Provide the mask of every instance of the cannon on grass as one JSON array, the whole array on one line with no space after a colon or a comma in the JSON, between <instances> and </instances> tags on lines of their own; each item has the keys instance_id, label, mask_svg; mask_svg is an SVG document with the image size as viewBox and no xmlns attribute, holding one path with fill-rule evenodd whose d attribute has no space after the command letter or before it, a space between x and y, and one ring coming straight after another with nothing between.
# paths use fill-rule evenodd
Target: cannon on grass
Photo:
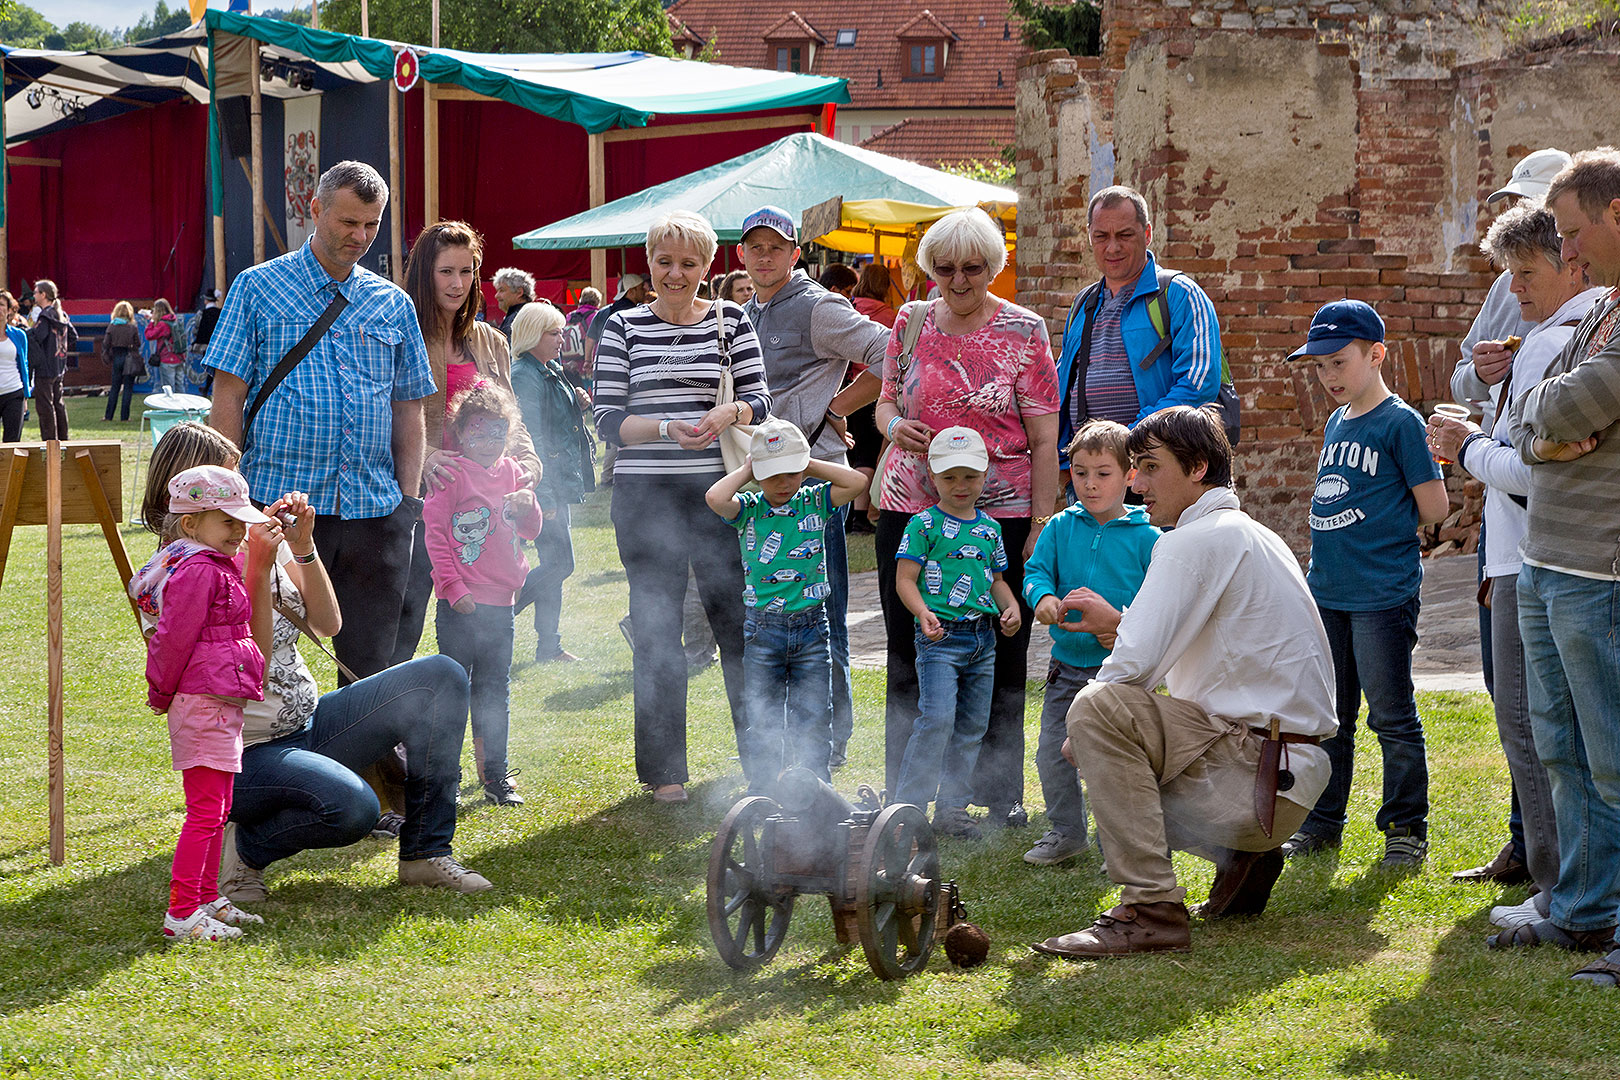
<instances>
[{"instance_id":1,"label":"cannon on grass","mask_svg":"<svg viewBox=\"0 0 1620 1080\"><path fill-rule=\"evenodd\" d=\"M733 968L749 971L770 961L783 943L797 896L818 893L828 896L838 942L846 945L858 939L873 971L884 980L900 979L925 968L936 939L947 938L947 954L962 967L983 960L989 942L978 928L967 922L955 881L943 881L935 836L924 812L910 803L881 807L868 790L860 805L852 804L808 770L795 767L783 773L777 784L777 799L759 795L743 798L728 812L712 846L707 879L707 911L710 928L722 959Z\"/></svg>"}]
</instances>

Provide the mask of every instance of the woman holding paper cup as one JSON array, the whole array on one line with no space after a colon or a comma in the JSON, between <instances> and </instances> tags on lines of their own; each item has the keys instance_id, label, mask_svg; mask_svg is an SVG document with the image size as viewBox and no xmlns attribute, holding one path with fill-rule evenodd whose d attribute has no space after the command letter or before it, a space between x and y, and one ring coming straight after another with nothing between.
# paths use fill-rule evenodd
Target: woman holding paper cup
<instances>
[{"instance_id":1,"label":"woman holding paper cup","mask_svg":"<svg viewBox=\"0 0 1620 1080\"><path fill-rule=\"evenodd\" d=\"M1546 914L1534 901L1545 903L1558 874L1558 849L1548 777L1535 750L1528 714L1525 666L1518 626L1516 581L1521 564L1518 548L1527 528L1524 499L1530 488L1530 468L1509 442L1508 433L1519 418L1518 401L1541 380L1574 332L1575 325L1606 290L1586 287L1582 269L1561 259L1561 242L1551 213L1537 206L1521 205L1507 211L1494 222L1480 248L1495 264L1511 271L1511 290L1525 319L1536 324L1522 339L1480 344L1480 349L1508 351L1512 358L1492 432L1447 414L1448 406L1439 406L1427 424L1428 443L1437 460L1452 461L1486 485L1484 584L1481 591L1490 608L1497 724L1523 819L1524 862L1541 892L1520 908L1494 910L1492 919L1532 921ZM1544 458L1566 460L1590 450L1588 442L1539 447Z\"/></svg>"}]
</instances>

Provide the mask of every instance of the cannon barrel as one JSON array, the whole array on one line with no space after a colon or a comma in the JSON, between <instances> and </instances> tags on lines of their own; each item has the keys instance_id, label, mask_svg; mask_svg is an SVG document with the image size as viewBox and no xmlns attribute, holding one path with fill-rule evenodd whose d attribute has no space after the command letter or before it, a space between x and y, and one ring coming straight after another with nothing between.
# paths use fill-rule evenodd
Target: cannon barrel
<instances>
[{"instance_id":1,"label":"cannon barrel","mask_svg":"<svg viewBox=\"0 0 1620 1080\"><path fill-rule=\"evenodd\" d=\"M778 802L784 811L809 820L827 829L854 816L856 808L827 783L802 766L792 766L780 775L776 787Z\"/></svg>"}]
</instances>

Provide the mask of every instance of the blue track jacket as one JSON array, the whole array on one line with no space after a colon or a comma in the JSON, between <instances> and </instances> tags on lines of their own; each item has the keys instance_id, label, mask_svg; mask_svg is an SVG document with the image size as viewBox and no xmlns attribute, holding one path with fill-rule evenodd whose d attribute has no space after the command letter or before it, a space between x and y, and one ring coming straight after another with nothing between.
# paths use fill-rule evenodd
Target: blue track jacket
<instances>
[{"instance_id":1,"label":"blue track jacket","mask_svg":"<svg viewBox=\"0 0 1620 1080\"><path fill-rule=\"evenodd\" d=\"M1144 506L1130 506L1124 516L1101 524L1078 502L1055 515L1041 532L1024 570L1023 597L1032 609L1048 594L1060 599L1076 588L1089 587L1121 611L1130 604L1143 582L1160 530L1150 524ZM1110 655L1094 635L1050 627L1053 658L1075 667L1096 668ZM1068 621L1078 621L1078 614L1071 614Z\"/></svg>"},{"instance_id":2,"label":"blue track jacket","mask_svg":"<svg viewBox=\"0 0 1620 1080\"><path fill-rule=\"evenodd\" d=\"M1220 389L1222 351L1216 309L1207 294L1187 275L1178 276L1169 284L1170 345L1145 372L1139 365L1160 340L1149 313L1149 301L1158 291L1157 264L1151 251L1120 324L1141 408L1137 422L1154 412L1176 405L1198 406L1214 401ZM1060 412L1060 467L1068 468L1066 448L1074 434L1069 421L1074 359L1080 347L1086 316L1083 310L1076 313L1064 332L1057 371L1064 401Z\"/></svg>"}]
</instances>

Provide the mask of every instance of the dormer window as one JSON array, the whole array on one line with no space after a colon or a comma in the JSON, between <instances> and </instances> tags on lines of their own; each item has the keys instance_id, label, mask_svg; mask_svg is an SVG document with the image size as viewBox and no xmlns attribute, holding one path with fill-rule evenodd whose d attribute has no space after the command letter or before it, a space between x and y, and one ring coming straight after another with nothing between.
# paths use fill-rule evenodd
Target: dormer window
<instances>
[{"instance_id":1,"label":"dormer window","mask_svg":"<svg viewBox=\"0 0 1620 1080\"><path fill-rule=\"evenodd\" d=\"M853 47L856 43L858 31L855 29L840 29L836 32L835 47L844 48Z\"/></svg>"},{"instance_id":2,"label":"dormer window","mask_svg":"<svg viewBox=\"0 0 1620 1080\"><path fill-rule=\"evenodd\" d=\"M790 13L768 29L763 36L769 50L768 55L774 58L774 68L779 71L794 72L809 72L814 69L816 48L828 44L828 39L796 12Z\"/></svg>"},{"instance_id":3,"label":"dormer window","mask_svg":"<svg viewBox=\"0 0 1620 1080\"><path fill-rule=\"evenodd\" d=\"M949 59L950 46L960 39L929 10L924 9L896 32L903 49L905 78L909 80L935 80L943 78Z\"/></svg>"}]
</instances>

